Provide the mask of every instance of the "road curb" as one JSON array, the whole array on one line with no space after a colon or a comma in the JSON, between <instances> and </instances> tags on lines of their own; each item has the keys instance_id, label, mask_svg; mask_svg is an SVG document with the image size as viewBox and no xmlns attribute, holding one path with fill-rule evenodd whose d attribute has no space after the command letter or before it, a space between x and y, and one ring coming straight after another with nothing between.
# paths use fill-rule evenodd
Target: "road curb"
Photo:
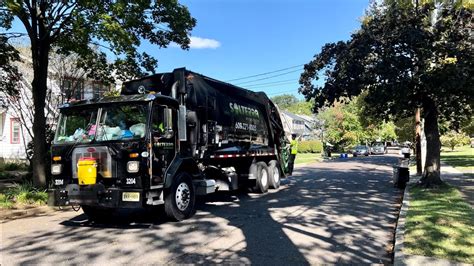
<instances>
[{"instance_id":1,"label":"road curb","mask_svg":"<svg viewBox=\"0 0 474 266\"><path fill-rule=\"evenodd\" d=\"M48 206L36 206L34 207L28 207L24 209L3 209L1 213L0 214L0 223L3 223L9 221L23 218L36 217L36 216L49 214L57 212L58 210L50 207Z\"/></svg>"},{"instance_id":2,"label":"road curb","mask_svg":"<svg viewBox=\"0 0 474 266\"><path fill-rule=\"evenodd\" d=\"M406 262L405 255L402 251L403 249L403 240L404 242L403 234L404 232L406 215L408 210L409 204L409 188L410 187L406 186L403 196L402 205L400 211L396 229L395 233L394 254L394 265L406 265L405 260Z\"/></svg>"}]
</instances>

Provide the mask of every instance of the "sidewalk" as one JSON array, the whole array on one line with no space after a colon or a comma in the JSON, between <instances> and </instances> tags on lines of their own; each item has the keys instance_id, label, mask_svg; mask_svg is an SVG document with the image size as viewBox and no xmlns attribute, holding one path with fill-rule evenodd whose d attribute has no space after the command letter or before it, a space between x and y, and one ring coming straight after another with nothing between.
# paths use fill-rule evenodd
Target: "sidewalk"
<instances>
[{"instance_id":1,"label":"sidewalk","mask_svg":"<svg viewBox=\"0 0 474 266\"><path fill-rule=\"evenodd\" d=\"M411 175L410 180L406 187L403 198L402 206L400 212L395 233L394 256L394 265L435 265L440 266L463 265L471 265L467 264L431 257L403 254L404 239L405 221L410 202L409 187L419 181L420 177L421 176ZM473 178L446 164L442 164L441 171L442 180L456 187L464 196L465 200L473 207L474 197L474 180Z\"/></svg>"}]
</instances>

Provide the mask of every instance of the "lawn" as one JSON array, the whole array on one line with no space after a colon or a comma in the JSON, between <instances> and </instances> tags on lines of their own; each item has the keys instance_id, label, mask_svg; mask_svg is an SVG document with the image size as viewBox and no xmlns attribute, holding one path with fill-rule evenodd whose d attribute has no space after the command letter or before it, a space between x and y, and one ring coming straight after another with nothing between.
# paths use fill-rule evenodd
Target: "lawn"
<instances>
[{"instance_id":1,"label":"lawn","mask_svg":"<svg viewBox=\"0 0 474 266\"><path fill-rule=\"evenodd\" d=\"M443 151L441 153L441 158L442 162L448 164L461 171L465 173L474 173L474 149L469 146L463 146L461 147L456 147L454 151L447 147L443 147Z\"/></svg>"},{"instance_id":2,"label":"lawn","mask_svg":"<svg viewBox=\"0 0 474 266\"><path fill-rule=\"evenodd\" d=\"M296 155L295 164L307 163L314 162L318 162L322 160L321 154L319 153L300 153Z\"/></svg>"},{"instance_id":3,"label":"lawn","mask_svg":"<svg viewBox=\"0 0 474 266\"><path fill-rule=\"evenodd\" d=\"M444 185L436 189L425 189L416 187L410 188L410 200L405 231L405 252L408 254L420 255L440 258L473 264L474 262L474 212L471 206L463 200L459 191L453 187L448 185Z\"/></svg>"}]
</instances>

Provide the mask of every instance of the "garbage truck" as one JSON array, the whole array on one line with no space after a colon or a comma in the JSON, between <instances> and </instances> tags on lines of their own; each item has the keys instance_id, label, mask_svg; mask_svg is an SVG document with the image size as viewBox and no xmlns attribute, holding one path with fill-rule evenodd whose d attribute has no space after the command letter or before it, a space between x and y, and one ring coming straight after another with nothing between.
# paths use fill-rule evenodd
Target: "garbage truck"
<instances>
[{"instance_id":1,"label":"garbage truck","mask_svg":"<svg viewBox=\"0 0 474 266\"><path fill-rule=\"evenodd\" d=\"M280 180L287 175L288 143L277 106L262 92L253 92L179 67L169 73L161 73L125 82L119 95L67 103L60 107L60 116L51 150L51 164L52 186L49 203L54 206L81 206L85 214L92 220L101 219L122 208L142 208L150 206L164 205L165 215L174 220L183 220L193 215L196 195L204 195L220 191L229 191L244 188L263 194L270 188L277 189L280 185Z\"/></svg>"}]
</instances>

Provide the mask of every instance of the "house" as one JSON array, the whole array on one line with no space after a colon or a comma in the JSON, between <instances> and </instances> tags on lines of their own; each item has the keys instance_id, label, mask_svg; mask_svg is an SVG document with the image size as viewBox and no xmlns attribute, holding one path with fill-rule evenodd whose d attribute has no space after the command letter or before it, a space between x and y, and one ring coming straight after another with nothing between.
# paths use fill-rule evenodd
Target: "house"
<instances>
[{"instance_id":1,"label":"house","mask_svg":"<svg viewBox=\"0 0 474 266\"><path fill-rule=\"evenodd\" d=\"M285 130L288 135L295 134L302 136L303 141L304 140L314 139L318 136L317 131L315 128L316 122L315 118L309 116L303 115L299 115L286 111L281 111L281 118L284 125Z\"/></svg>"},{"instance_id":2,"label":"house","mask_svg":"<svg viewBox=\"0 0 474 266\"><path fill-rule=\"evenodd\" d=\"M0 93L0 160L15 161L27 159L26 150L28 143L32 141L33 105L31 88L32 74L31 58L27 56L27 51L20 51L22 62L16 63L19 70L23 75L22 79L19 83L19 97L11 97ZM84 74L80 76L54 72L54 67L50 67L47 83L49 91L49 96L46 102L45 113L48 124L54 126L58 118L59 113L57 107L64 102L78 100L95 98L103 96L105 92L110 91L112 87L96 81L86 79ZM119 83L115 89L119 88Z\"/></svg>"},{"instance_id":3,"label":"house","mask_svg":"<svg viewBox=\"0 0 474 266\"><path fill-rule=\"evenodd\" d=\"M25 147L27 146L24 144L32 139L23 139L27 135L22 132L22 127L19 119L6 108L0 108L0 158L12 160L24 159L26 152Z\"/></svg>"}]
</instances>

